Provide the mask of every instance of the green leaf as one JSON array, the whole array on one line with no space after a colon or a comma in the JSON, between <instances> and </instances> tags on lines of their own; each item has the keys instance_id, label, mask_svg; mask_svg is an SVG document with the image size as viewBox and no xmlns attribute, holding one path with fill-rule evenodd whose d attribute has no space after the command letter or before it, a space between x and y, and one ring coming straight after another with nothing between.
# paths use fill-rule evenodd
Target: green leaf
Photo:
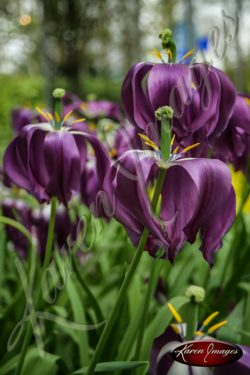
<instances>
[{"instance_id":1,"label":"green leaf","mask_svg":"<svg viewBox=\"0 0 250 375\"><path fill-rule=\"evenodd\" d=\"M96 372L112 372L120 370L126 370L138 368L144 366L148 366L148 361L116 361L112 362L104 362L97 364L95 371ZM84 367L72 373L71 375L80 374L84 374L86 373L88 368Z\"/></svg>"},{"instance_id":2,"label":"green leaf","mask_svg":"<svg viewBox=\"0 0 250 375\"><path fill-rule=\"evenodd\" d=\"M145 333L141 353L141 360L146 360L150 357L150 353L153 341L157 337L162 334L172 321L173 317L166 303L161 309L160 309L155 317L152 321L148 326ZM183 296L175 297L168 301L170 303L174 306L176 310L180 310L183 306L189 302L188 298Z\"/></svg>"},{"instance_id":3,"label":"green leaf","mask_svg":"<svg viewBox=\"0 0 250 375\"><path fill-rule=\"evenodd\" d=\"M28 352L25 359L22 375L30 374L35 375L43 375L48 374L52 375L57 374L58 369L57 362L60 358L59 356L46 352L44 352L43 357L37 348L31 348ZM16 367L19 359L19 354L10 359L7 363L0 367L0 375L11 375Z\"/></svg>"},{"instance_id":4,"label":"green leaf","mask_svg":"<svg viewBox=\"0 0 250 375\"><path fill-rule=\"evenodd\" d=\"M66 281L66 289L71 306L75 322L77 323L86 325L87 323L86 321L84 307L82 302L82 298L77 288L77 286L72 277L71 278L72 274L68 274ZM87 330L81 330L77 333L78 339L78 343L79 353L81 364L88 365L89 362L88 347L89 349ZM63 262L59 254L57 252L56 256L56 260L62 275L62 278L65 272L70 272L67 270L63 270L64 266L63 267Z\"/></svg>"}]
</instances>

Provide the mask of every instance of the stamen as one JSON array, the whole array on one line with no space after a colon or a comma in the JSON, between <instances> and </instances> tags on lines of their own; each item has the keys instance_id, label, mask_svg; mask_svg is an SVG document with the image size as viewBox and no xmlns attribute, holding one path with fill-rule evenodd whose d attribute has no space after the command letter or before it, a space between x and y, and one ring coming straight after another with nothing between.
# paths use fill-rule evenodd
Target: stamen
<instances>
[{"instance_id":1,"label":"stamen","mask_svg":"<svg viewBox=\"0 0 250 375\"><path fill-rule=\"evenodd\" d=\"M47 113L44 112L40 107L36 107L36 111L42 116L49 122L50 122L50 118L48 117Z\"/></svg>"},{"instance_id":2,"label":"stamen","mask_svg":"<svg viewBox=\"0 0 250 375\"><path fill-rule=\"evenodd\" d=\"M141 133L138 133L139 136L141 136L139 137L143 139L145 144L151 147L156 151L160 150L159 149L155 143L149 138L145 135Z\"/></svg>"},{"instance_id":3,"label":"stamen","mask_svg":"<svg viewBox=\"0 0 250 375\"><path fill-rule=\"evenodd\" d=\"M150 54L159 59L162 60L162 56L160 52L160 51L155 48L153 50L149 52Z\"/></svg>"},{"instance_id":4,"label":"stamen","mask_svg":"<svg viewBox=\"0 0 250 375\"><path fill-rule=\"evenodd\" d=\"M169 303L167 304L171 312L175 319L178 323L182 323L182 319L180 315L171 303Z\"/></svg>"},{"instance_id":5,"label":"stamen","mask_svg":"<svg viewBox=\"0 0 250 375\"><path fill-rule=\"evenodd\" d=\"M177 154L179 149L179 146L178 146L174 149L173 154Z\"/></svg>"},{"instance_id":6,"label":"stamen","mask_svg":"<svg viewBox=\"0 0 250 375\"><path fill-rule=\"evenodd\" d=\"M208 329L208 333L210 334L214 332L228 323L228 322L229 321L225 320L212 326Z\"/></svg>"},{"instance_id":7,"label":"stamen","mask_svg":"<svg viewBox=\"0 0 250 375\"><path fill-rule=\"evenodd\" d=\"M217 311L211 314L203 321L202 326L207 326L219 313L219 311Z\"/></svg>"},{"instance_id":8,"label":"stamen","mask_svg":"<svg viewBox=\"0 0 250 375\"><path fill-rule=\"evenodd\" d=\"M194 144L189 146L184 149L183 149L181 153L183 154L192 149L200 145L200 143L196 143Z\"/></svg>"},{"instance_id":9,"label":"stamen","mask_svg":"<svg viewBox=\"0 0 250 375\"><path fill-rule=\"evenodd\" d=\"M117 150L115 148L111 148L109 152L109 156L112 158L117 156Z\"/></svg>"},{"instance_id":10,"label":"stamen","mask_svg":"<svg viewBox=\"0 0 250 375\"><path fill-rule=\"evenodd\" d=\"M167 55L168 55L171 60L173 56L171 49L170 51L170 49L166 49L165 51Z\"/></svg>"},{"instance_id":11,"label":"stamen","mask_svg":"<svg viewBox=\"0 0 250 375\"><path fill-rule=\"evenodd\" d=\"M250 98L246 97L244 97L244 101L249 105L250 105Z\"/></svg>"},{"instance_id":12,"label":"stamen","mask_svg":"<svg viewBox=\"0 0 250 375\"><path fill-rule=\"evenodd\" d=\"M88 128L93 131L96 129L96 124L93 122L89 122L88 124Z\"/></svg>"},{"instance_id":13,"label":"stamen","mask_svg":"<svg viewBox=\"0 0 250 375\"><path fill-rule=\"evenodd\" d=\"M53 117L51 113L50 112L46 112L47 115L51 122L52 120L53 122Z\"/></svg>"},{"instance_id":14,"label":"stamen","mask_svg":"<svg viewBox=\"0 0 250 375\"><path fill-rule=\"evenodd\" d=\"M171 324L171 327L175 332L176 333L180 335L181 335L181 331L179 329L176 324Z\"/></svg>"},{"instance_id":15,"label":"stamen","mask_svg":"<svg viewBox=\"0 0 250 375\"><path fill-rule=\"evenodd\" d=\"M198 89L197 88L196 84L192 81L191 83L191 87L194 89Z\"/></svg>"},{"instance_id":16,"label":"stamen","mask_svg":"<svg viewBox=\"0 0 250 375\"><path fill-rule=\"evenodd\" d=\"M70 111L65 115L63 119L63 123L66 122L73 112L73 111L74 110Z\"/></svg>"},{"instance_id":17,"label":"stamen","mask_svg":"<svg viewBox=\"0 0 250 375\"><path fill-rule=\"evenodd\" d=\"M175 134L174 134L171 140L170 145L173 146L175 138Z\"/></svg>"},{"instance_id":18,"label":"stamen","mask_svg":"<svg viewBox=\"0 0 250 375\"><path fill-rule=\"evenodd\" d=\"M60 117L58 113L56 111L54 115L55 115L56 122L59 123L60 121Z\"/></svg>"},{"instance_id":19,"label":"stamen","mask_svg":"<svg viewBox=\"0 0 250 375\"><path fill-rule=\"evenodd\" d=\"M104 126L104 130L107 132L111 131L111 129L112 131L114 127L112 123L106 123Z\"/></svg>"},{"instance_id":20,"label":"stamen","mask_svg":"<svg viewBox=\"0 0 250 375\"><path fill-rule=\"evenodd\" d=\"M82 108L80 109L87 110L88 108L88 103L86 102L82 102L80 106Z\"/></svg>"},{"instance_id":21,"label":"stamen","mask_svg":"<svg viewBox=\"0 0 250 375\"><path fill-rule=\"evenodd\" d=\"M199 336L203 336L206 334L200 331L195 331L195 335Z\"/></svg>"},{"instance_id":22,"label":"stamen","mask_svg":"<svg viewBox=\"0 0 250 375\"><path fill-rule=\"evenodd\" d=\"M159 151L159 149L154 143L144 142L146 146L147 144L148 146L153 148L155 151Z\"/></svg>"},{"instance_id":23,"label":"stamen","mask_svg":"<svg viewBox=\"0 0 250 375\"><path fill-rule=\"evenodd\" d=\"M195 49L194 48L192 49L185 54L181 59L179 62L180 63L183 61L195 52Z\"/></svg>"},{"instance_id":24,"label":"stamen","mask_svg":"<svg viewBox=\"0 0 250 375\"><path fill-rule=\"evenodd\" d=\"M72 122L72 125L78 123L86 121L86 118L81 118L79 119L78 119Z\"/></svg>"}]
</instances>

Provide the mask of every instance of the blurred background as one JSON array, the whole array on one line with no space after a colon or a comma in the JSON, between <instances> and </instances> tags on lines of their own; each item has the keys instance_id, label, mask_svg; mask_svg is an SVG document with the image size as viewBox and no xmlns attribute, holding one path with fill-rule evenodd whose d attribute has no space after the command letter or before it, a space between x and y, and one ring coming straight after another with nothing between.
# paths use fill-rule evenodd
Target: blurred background
<instances>
[{"instance_id":1,"label":"blurred background","mask_svg":"<svg viewBox=\"0 0 250 375\"><path fill-rule=\"evenodd\" d=\"M20 106L32 107L36 105L50 106L50 93L54 87L61 86L68 90L76 93L83 99L93 98L119 101L121 81L132 64L141 60L154 62L154 58L149 52L154 48L160 49L159 30L168 27L172 29L177 43L179 60L191 48L196 48L198 60L208 61L227 72L236 85L239 91L250 92L250 67L248 63L250 56L250 0L208 0L52 0L1 0L0 5L0 156L11 136L10 115L12 108Z\"/></svg>"}]
</instances>

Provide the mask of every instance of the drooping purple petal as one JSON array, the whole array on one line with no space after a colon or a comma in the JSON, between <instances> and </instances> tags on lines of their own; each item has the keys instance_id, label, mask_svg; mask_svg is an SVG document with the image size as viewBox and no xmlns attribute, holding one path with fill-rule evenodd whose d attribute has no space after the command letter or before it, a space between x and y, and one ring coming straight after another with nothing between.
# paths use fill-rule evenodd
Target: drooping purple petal
<instances>
[{"instance_id":1,"label":"drooping purple petal","mask_svg":"<svg viewBox=\"0 0 250 375\"><path fill-rule=\"evenodd\" d=\"M47 184L46 189L50 196L55 196L66 205L73 195L74 195L79 191L80 185L80 180L81 168L78 148L74 139L74 136L66 132L54 132L47 134L45 139L43 148L44 158L49 177Z\"/></svg>"},{"instance_id":2,"label":"drooping purple petal","mask_svg":"<svg viewBox=\"0 0 250 375\"><path fill-rule=\"evenodd\" d=\"M184 159L176 162L169 170L172 175L167 175L165 186L163 193L166 200L163 199L162 212L163 219L167 222L166 229L171 239L176 241L170 251L169 257L173 259L176 251L181 247L180 241L184 240L182 229L188 241L193 242L196 238L198 231L200 231L202 235L201 249L205 258L209 263L213 262L214 252L222 246L221 239L231 226L235 217L235 194L232 188L230 171L224 163L218 160L202 159ZM225 219L225 213L228 217Z\"/></svg>"},{"instance_id":3,"label":"drooping purple petal","mask_svg":"<svg viewBox=\"0 0 250 375\"><path fill-rule=\"evenodd\" d=\"M151 352L150 361L150 375L166 375L173 364L174 360L170 357L169 352L175 345L182 342L182 338L169 326L165 332L154 340ZM168 343L173 344L169 348L169 350L165 350L165 355L162 355L159 357L163 347L165 347Z\"/></svg>"},{"instance_id":4,"label":"drooping purple petal","mask_svg":"<svg viewBox=\"0 0 250 375\"><path fill-rule=\"evenodd\" d=\"M227 127L220 137L216 139L213 145L214 156L226 162L233 164L236 170L240 169L244 172L246 172L248 160L248 156L250 151L250 106L246 103L245 98L241 95L237 95L233 113L228 123Z\"/></svg>"},{"instance_id":5,"label":"drooping purple petal","mask_svg":"<svg viewBox=\"0 0 250 375\"><path fill-rule=\"evenodd\" d=\"M247 346L239 345L243 352L243 356L238 360L235 362L231 364L226 365L217 367L215 369L215 375L249 375L250 371L250 347Z\"/></svg>"},{"instance_id":6,"label":"drooping purple petal","mask_svg":"<svg viewBox=\"0 0 250 375\"><path fill-rule=\"evenodd\" d=\"M155 119L154 112L148 97L143 88L143 80L146 76L148 72L153 68L153 64L147 63L141 63L133 66L128 73L123 83L121 93L122 102L127 115L130 122L134 125L141 129L146 131L149 123L154 123Z\"/></svg>"},{"instance_id":7,"label":"drooping purple petal","mask_svg":"<svg viewBox=\"0 0 250 375\"><path fill-rule=\"evenodd\" d=\"M134 245L138 245L144 226L150 230L146 248L153 257L159 248L165 248L168 259L173 260L186 241L194 242L199 231L202 237L201 248L203 255L208 262L212 263L214 254L222 246L222 238L232 224L235 216L235 194L232 188L230 171L224 163L218 160L202 159L182 159L174 162L168 167L162 191L162 202L160 219L153 214L147 190L158 174L157 160L152 152L136 151L129 151L124 154L114 163L106 177L104 186L114 217L123 224Z\"/></svg>"},{"instance_id":8,"label":"drooping purple petal","mask_svg":"<svg viewBox=\"0 0 250 375\"><path fill-rule=\"evenodd\" d=\"M48 195L44 186L40 182L46 177L41 174L37 180L37 175L31 165L36 165L37 167L43 169L41 160L43 140L46 134L43 130L35 126L26 126L21 132L10 144L5 152L3 166L6 174L13 183L22 188L35 195L40 202L48 200ZM31 146L34 139L35 139L37 149L33 156L31 149L33 147ZM36 142L37 137L39 138L40 142ZM32 163L30 165L30 159L32 159Z\"/></svg>"},{"instance_id":9,"label":"drooping purple petal","mask_svg":"<svg viewBox=\"0 0 250 375\"><path fill-rule=\"evenodd\" d=\"M18 134L19 134L23 127L29 124L31 124L34 116L33 117L33 113L30 109L22 108L17 108L13 110L11 114L12 122L12 127L17 135Z\"/></svg>"}]
</instances>

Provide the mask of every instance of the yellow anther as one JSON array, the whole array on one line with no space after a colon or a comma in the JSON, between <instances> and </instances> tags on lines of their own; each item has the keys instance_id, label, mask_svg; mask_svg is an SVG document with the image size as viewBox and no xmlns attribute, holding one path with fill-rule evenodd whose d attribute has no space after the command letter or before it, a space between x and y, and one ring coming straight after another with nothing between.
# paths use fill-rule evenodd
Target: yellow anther
<instances>
[{"instance_id":1,"label":"yellow anther","mask_svg":"<svg viewBox=\"0 0 250 375\"><path fill-rule=\"evenodd\" d=\"M200 143L196 143L194 144L189 146L184 149L183 149L181 153L183 153L183 154L192 149L200 145Z\"/></svg>"},{"instance_id":2,"label":"yellow anther","mask_svg":"<svg viewBox=\"0 0 250 375\"><path fill-rule=\"evenodd\" d=\"M104 130L108 132L109 131L113 130L114 127L112 123L108 123L104 125Z\"/></svg>"},{"instance_id":3,"label":"yellow anther","mask_svg":"<svg viewBox=\"0 0 250 375\"><path fill-rule=\"evenodd\" d=\"M140 137L141 138L145 141L150 141L150 139L145 135L141 133L138 133L138 134Z\"/></svg>"},{"instance_id":4,"label":"yellow anther","mask_svg":"<svg viewBox=\"0 0 250 375\"><path fill-rule=\"evenodd\" d=\"M171 147L174 143L175 138L175 134L174 134L171 140L170 146L171 144Z\"/></svg>"},{"instance_id":5,"label":"yellow anther","mask_svg":"<svg viewBox=\"0 0 250 375\"><path fill-rule=\"evenodd\" d=\"M216 312L215 312L211 314L203 321L202 326L207 326L219 313L217 310Z\"/></svg>"},{"instance_id":6,"label":"yellow anther","mask_svg":"<svg viewBox=\"0 0 250 375\"><path fill-rule=\"evenodd\" d=\"M195 49L194 48L192 49L185 54L181 59L179 62L179 63L183 61L195 52Z\"/></svg>"},{"instance_id":7,"label":"yellow anther","mask_svg":"<svg viewBox=\"0 0 250 375\"><path fill-rule=\"evenodd\" d=\"M195 335L199 336L203 336L206 334L200 331L195 331Z\"/></svg>"},{"instance_id":8,"label":"yellow anther","mask_svg":"<svg viewBox=\"0 0 250 375\"><path fill-rule=\"evenodd\" d=\"M174 149L173 154L177 154L179 149L179 146L178 146Z\"/></svg>"},{"instance_id":9,"label":"yellow anther","mask_svg":"<svg viewBox=\"0 0 250 375\"><path fill-rule=\"evenodd\" d=\"M117 150L115 148L111 148L109 152L109 156L112 158L117 156Z\"/></svg>"},{"instance_id":10,"label":"yellow anther","mask_svg":"<svg viewBox=\"0 0 250 375\"><path fill-rule=\"evenodd\" d=\"M96 124L93 122L89 122L88 124L88 128L92 131L94 131L96 128Z\"/></svg>"},{"instance_id":11,"label":"yellow anther","mask_svg":"<svg viewBox=\"0 0 250 375\"><path fill-rule=\"evenodd\" d=\"M36 107L36 111L42 116L49 122L50 122L50 118L48 117L47 113L44 112L40 107Z\"/></svg>"},{"instance_id":12,"label":"yellow anther","mask_svg":"<svg viewBox=\"0 0 250 375\"><path fill-rule=\"evenodd\" d=\"M46 113L50 121L53 121L53 117L51 113L47 112Z\"/></svg>"},{"instance_id":13,"label":"yellow anther","mask_svg":"<svg viewBox=\"0 0 250 375\"><path fill-rule=\"evenodd\" d=\"M56 122L59 123L60 121L60 117L58 113L56 111L55 114L54 114Z\"/></svg>"},{"instance_id":14,"label":"yellow anther","mask_svg":"<svg viewBox=\"0 0 250 375\"><path fill-rule=\"evenodd\" d=\"M168 55L171 60L172 58L172 51L170 49L166 49L165 51L167 55Z\"/></svg>"},{"instance_id":15,"label":"yellow anther","mask_svg":"<svg viewBox=\"0 0 250 375\"><path fill-rule=\"evenodd\" d=\"M171 324L171 328L175 331L174 332L180 335L181 333L177 325L175 324Z\"/></svg>"},{"instance_id":16,"label":"yellow anther","mask_svg":"<svg viewBox=\"0 0 250 375\"><path fill-rule=\"evenodd\" d=\"M249 105L250 105L250 98L246 97L244 97L244 101Z\"/></svg>"},{"instance_id":17,"label":"yellow anther","mask_svg":"<svg viewBox=\"0 0 250 375\"><path fill-rule=\"evenodd\" d=\"M86 102L82 102L80 106L82 108L80 109L87 110L88 108L88 103Z\"/></svg>"},{"instance_id":18,"label":"yellow anther","mask_svg":"<svg viewBox=\"0 0 250 375\"><path fill-rule=\"evenodd\" d=\"M149 138L145 135L141 133L138 133L139 136L141 136L139 137L143 139L145 144L151 147L155 150L159 150L159 149L155 143Z\"/></svg>"},{"instance_id":19,"label":"yellow anther","mask_svg":"<svg viewBox=\"0 0 250 375\"><path fill-rule=\"evenodd\" d=\"M194 89L198 89L197 88L196 84L192 81L191 83L191 87Z\"/></svg>"},{"instance_id":20,"label":"yellow anther","mask_svg":"<svg viewBox=\"0 0 250 375\"><path fill-rule=\"evenodd\" d=\"M146 146L147 144L150 148L151 147L156 151L160 150L159 149L154 143L148 142L144 142Z\"/></svg>"},{"instance_id":21,"label":"yellow anther","mask_svg":"<svg viewBox=\"0 0 250 375\"><path fill-rule=\"evenodd\" d=\"M63 123L66 122L73 112L73 111L74 110L70 111L65 115L63 119Z\"/></svg>"},{"instance_id":22,"label":"yellow anther","mask_svg":"<svg viewBox=\"0 0 250 375\"><path fill-rule=\"evenodd\" d=\"M228 323L228 322L229 321L225 320L212 326L208 329L208 333L210 334L214 332Z\"/></svg>"},{"instance_id":23,"label":"yellow anther","mask_svg":"<svg viewBox=\"0 0 250 375\"><path fill-rule=\"evenodd\" d=\"M149 52L150 54L159 59L162 60L162 56L160 52L160 51L155 48L153 50Z\"/></svg>"},{"instance_id":24,"label":"yellow anther","mask_svg":"<svg viewBox=\"0 0 250 375\"><path fill-rule=\"evenodd\" d=\"M73 122L72 124L80 123L86 121L86 118L82 118L78 119L74 121Z\"/></svg>"},{"instance_id":25,"label":"yellow anther","mask_svg":"<svg viewBox=\"0 0 250 375\"><path fill-rule=\"evenodd\" d=\"M167 305L175 319L178 323L182 323L182 319L180 315L171 303L168 303Z\"/></svg>"}]
</instances>

